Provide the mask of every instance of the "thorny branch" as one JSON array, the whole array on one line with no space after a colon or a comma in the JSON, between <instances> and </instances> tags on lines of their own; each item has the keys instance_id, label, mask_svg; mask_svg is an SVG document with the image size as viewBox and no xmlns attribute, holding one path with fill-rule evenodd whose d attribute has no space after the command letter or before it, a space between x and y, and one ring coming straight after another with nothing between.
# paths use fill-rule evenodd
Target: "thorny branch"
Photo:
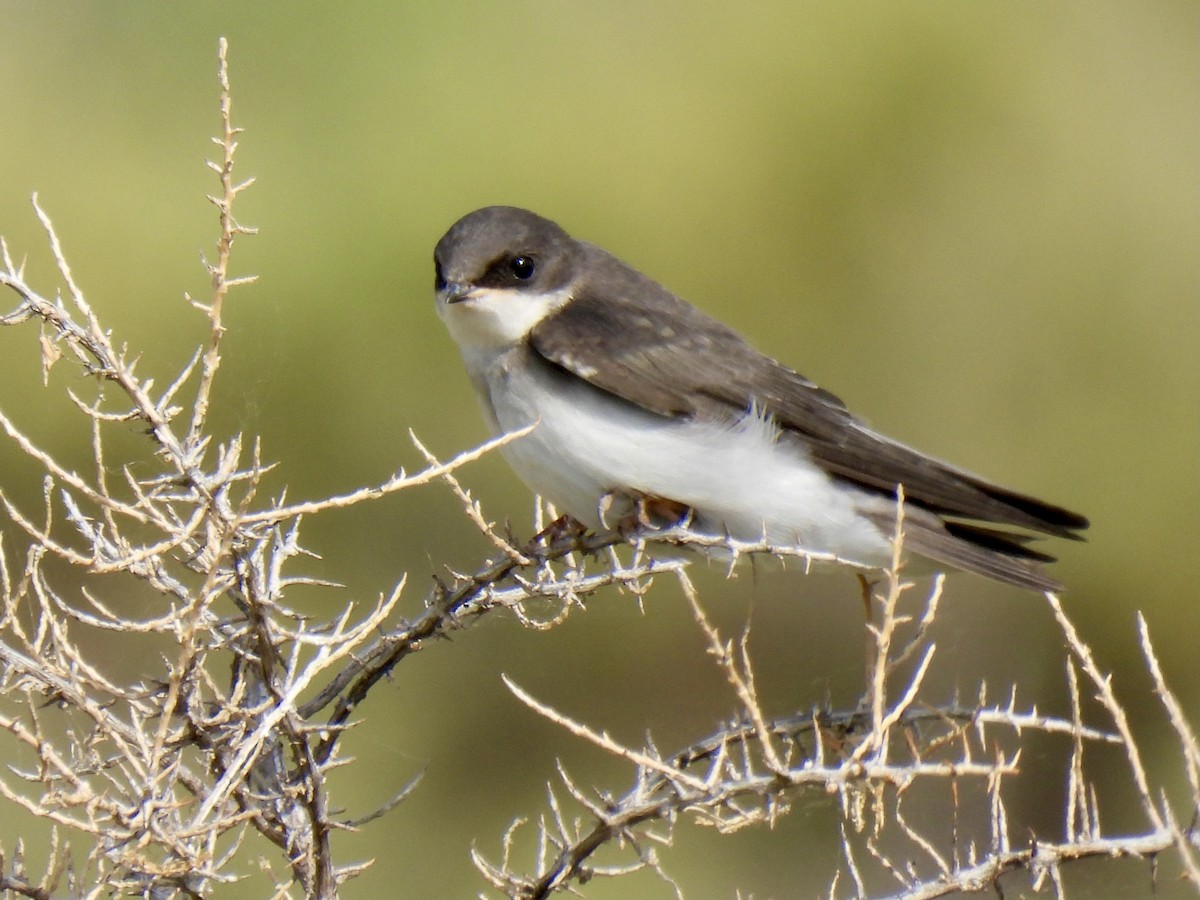
<instances>
[{"instance_id":1,"label":"thorny branch","mask_svg":"<svg viewBox=\"0 0 1200 900\"><path fill-rule=\"evenodd\" d=\"M224 308L232 290L255 279L230 275L235 238L255 233L234 218L235 200L253 181L233 177L239 129L233 125L226 42L219 46L220 159L210 164L221 190L209 199L217 208L220 228L215 260L205 264L213 287L207 304L188 299L207 318L208 339L159 393L101 321L77 280L49 215L33 200L66 292L51 299L28 283L3 242L0 283L19 298L0 325L40 321L44 378L65 351L99 384L97 400L74 403L89 419L95 467L90 475L67 467L1 412L0 426L14 444L45 471L42 513L29 515L7 490L0 490L0 504L28 546L22 568L0 543L0 650L2 695L19 703L0 709L0 723L35 764L33 770L15 770L24 790L0 778L0 794L41 817L93 838L87 879L116 888L171 887L192 895L233 876L228 868L251 828L283 850L294 882L306 895L331 897L356 866L335 866L328 837L340 825L330 814L324 779L344 720L313 722L311 717L336 699L349 712L341 690L367 669L355 651L383 638L390 646L405 644L392 622L404 582L360 613L353 604L331 622L318 623L282 603L290 586L321 583L287 570L305 552L298 541L299 519L445 478L509 438L348 494L289 506L280 499L259 503L262 480L268 471L255 444L247 460L241 435L218 442L206 427L220 361ZM71 636L78 628L163 637L170 647L164 671L144 670L139 681L119 685L105 678ZM93 584L99 576L126 575L156 591L163 605L138 622L114 613ZM133 421L144 423L151 462L107 458L108 429ZM413 641L444 628L459 604L448 604L442 615L425 615ZM72 598L59 562L77 570L85 586ZM304 715L298 708L308 693L327 698ZM181 430L177 429L187 385L196 386ZM74 738L50 738L62 728Z\"/></svg>"},{"instance_id":2,"label":"thorny branch","mask_svg":"<svg viewBox=\"0 0 1200 900\"><path fill-rule=\"evenodd\" d=\"M1182 750L1190 800L1174 806L1148 775L1116 689L1051 594L1047 597L1075 661L1067 669L1073 708L1069 719L990 700L983 688L970 705L926 696L941 580L921 609L909 612L900 571L903 505L898 503L896 554L871 627L868 691L854 710L814 709L772 717L755 679L749 629L732 642L711 623L679 550L719 551L730 564L756 553L837 563L799 550L694 533L682 526L639 535L587 534L568 521L536 525L537 537L523 541L498 531L456 475L461 468L523 433L503 437L443 461L412 437L425 467L334 496L299 502L265 495L266 464L256 440L212 433L210 412L222 359L225 304L255 278L232 274L236 240L256 233L235 217L235 202L254 180L234 177L240 129L234 125L226 44L219 44L220 132L215 138L218 230L208 302L185 298L203 317L195 351L159 390L102 321L73 273L51 218L33 198L64 290L51 296L33 286L0 239L0 284L18 299L0 326L38 323L43 381L64 355L96 383L96 396L87 402L66 389L88 426L89 472L76 471L1 409L0 431L42 473L41 499L31 502L0 485L6 527L0 534L0 728L7 737L0 797L49 824L52 846L42 875L30 874L21 842L0 858L0 889L25 897L128 892L152 896L205 896L241 877L264 856L258 844L275 849L274 895L331 897L364 866L337 861L329 836L388 812L415 788L418 779L351 820L333 812L327 782L353 714L378 682L435 639L503 608L526 627L548 631L606 587L642 596L661 578L678 582L740 713L673 754L627 743L506 683L528 708L632 767L632 785L619 795L581 785L561 768L531 866L517 866L518 823L506 834L500 863L474 856L488 883L513 898L579 889L588 878L650 869L678 896L661 858L681 820L729 831L774 822L813 790L838 797L844 856L831 876L830 897L873 892L925 898L994 884L1014 869L1058 889L1061 864L1090 855L1177 853L1184 876L1200 886L1195 823L1200 801L1200 751L1193 728L1162 676L1143 621L1140 637L1153 684ZM324 622L287 604L296 586L337 587L295 570L308 553L300 542L300 521L435 482L452 491L495 555L469 572L451 572L406 613L405 578ZM1067 743L1069 802L1061 838L1010 842L1005 786L1020 778L1021 740L1034 733ZM1101 743L1124 749L1148 827L1135 836L1104 834L1084 755ZM924 788L954 790L971 781L983 785L982 824L980 840L948 843L906 813ZM114 647L152 640L155 652L129 651L143 664L125 680L108 675L92 649L100 632ZM110 435L137 422L145 436L143 455L116 456ZM1087 725L1076 666L1097 694L1108 724ZM613 865L597 861L608 851L628 856ZM570 816L561 789L583 812Z\"/></svg>"},{"instance_id":3,"label":"thorny branch","mask_svg":"<svg viewBox=\"0 0 1200 900\"><path fill-rule=\"evenodd\" d=\"M585 789L559 765L559 786L580 809L568 814L554 784L549 785L549 811L536 824L535 853L529 865L517 864L517 836L526 819L517 819L505 835L499 862L473 851L475 863L489 883L506 896L528 900L575 888L598 876L619 877L641 869L657 872L681 896L662 868L661 856L683 817L724 832L773 823L811 791L840 797L842 864L835 869L827 896L931 898L1001 887L1001 879L1021 871L1035 888L1047 882L1062 896L1061 866L1085 858L1139 857L1154 861L1166 851L1177 851L1185 877L1199 890L1196 862L1200 841L1195 831L1200 802L1196 740L1178 702L1163 680L1142 622L1143 648L1159 695L1180 738L1193 795L1182 811L1150 793L1137 744L1107 675L1101 671L1053 594L1046 595L1073 655L1080 660L1110 722L1107 730L1085 725L1075 668L1068 668L1073 714L1068 720L1017 706L1015 692L1004 705L991 704L982 688L974 705L935 703L924 697L923 683L934 655L930 633L943 583L939 577L920 612L902 612L902 596L912 585L900 579L898 551L883 591L874 597L883 617L870 627L875 639L866 692L856 711L817 710L771 719L754 684L747 629L738 643L724 639L710 622L684 569L674 571L741 712L708 736L673 754L663 754L652 744L633 746L551 707L506 678L514 695L534 712L631 766L630 786L619 797L599 788ZM1066 740L1071 800L1061 836L1012 841L1004 785L1020 779L1021 740L1038 733ZM1129 762L1133 782L1142 790L1146 827L1140 834L1103 834L1095 788L1085 777L1084 748L1100 744L1120 747ZM952 836L944 819L920 815L921 804L937 789L947 793L955 808ZM962 785L973 780L980 782L988 803L981 809L964 806ZM624 862L598 864L597 855L624 848ZM966 843L956 837L972 819L978 837ZM902 511L898 509L896 546L902 546ZM917 655L920 661L905 675L903 665Z\"/></svg>"}]
</instances>

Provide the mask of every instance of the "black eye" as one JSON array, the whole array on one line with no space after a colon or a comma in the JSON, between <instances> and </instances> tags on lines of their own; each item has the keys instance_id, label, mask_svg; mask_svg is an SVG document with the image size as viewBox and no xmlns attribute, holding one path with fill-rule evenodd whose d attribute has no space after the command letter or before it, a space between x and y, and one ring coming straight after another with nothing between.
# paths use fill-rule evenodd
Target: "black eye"
<instances>
[{"instance_id":1,"label":"black eye","mask_svg":"<svg viewBox=\"0 0 1200 900\"><path fill-rule=\"evenodd\" d=\"M440 262L435 261L435 290L440 291L445 288L447 283L442 270Z\"/></svg>"},{"instance_id":2,"label":"black eye","mask_svg":"<svg viewBox=\"0 0 1200 900\"><path fill-rule=\"evenodd\" d=\"M509 262L509 268L515 277L522 280L527 280L533 276L536 267L533 259L526 256L519 256L512 258Z\"/></svg>"}]
</instances>

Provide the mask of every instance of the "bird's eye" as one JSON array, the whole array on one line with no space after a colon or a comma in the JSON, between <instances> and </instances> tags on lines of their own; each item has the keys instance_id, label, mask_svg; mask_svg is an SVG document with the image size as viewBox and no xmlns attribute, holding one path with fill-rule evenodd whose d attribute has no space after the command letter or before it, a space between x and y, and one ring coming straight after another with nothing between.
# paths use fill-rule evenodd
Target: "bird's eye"
<instances>
[{"instance_id":1,"label":"bird's eye","mask_svg":"<svg viewBox=\"0 0 1200 900\"><path fill-rule=\"evenodd\" d=\"M514 276L521 280L527 280L533 276L536 267L533 259L526 256L516 256L510 260L509 267Z\"/></svg>"},{"instance_id":2,"label":"bird's eye","mask_svg":"<svg viewBox=\"0 0 1200 900\"><path fill-rule=\"evenodd\" d=\"M435 261L435 290L440 291L446 287L447 283L442 270L440 262Z\"/></svg>"}]
</instances>

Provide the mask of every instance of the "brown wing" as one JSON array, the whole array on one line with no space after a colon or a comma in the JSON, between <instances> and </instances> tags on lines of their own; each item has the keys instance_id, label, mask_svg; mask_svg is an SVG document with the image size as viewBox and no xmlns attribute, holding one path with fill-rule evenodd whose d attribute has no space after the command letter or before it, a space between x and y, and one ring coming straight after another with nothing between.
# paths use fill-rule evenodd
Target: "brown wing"
<instances>
[{"instance_id":1,"label":"brown wing","mask_svg":"<svg viewBox=\"0 0 1200 900\"><path fill-rule=\"evenodd\" d=\"M663 416L726 419L756 407L773 417L783 429L803 438L813 460L833 475L886 495L894 495L897 484L903 484L907 500L942 515L1005 525L1076 539L1075 530L1087 528L1087 519L1065 509L998 486L918 452L873 431L854 418L837 397L755 350L739 335L614 258L607 257L604 285L580 284L572 301L537 325L529 335L530 344L543 358L604 390ZM1016 541L1005 546L1008 553L1034 556Z\"/></svg>"}]
</instances>

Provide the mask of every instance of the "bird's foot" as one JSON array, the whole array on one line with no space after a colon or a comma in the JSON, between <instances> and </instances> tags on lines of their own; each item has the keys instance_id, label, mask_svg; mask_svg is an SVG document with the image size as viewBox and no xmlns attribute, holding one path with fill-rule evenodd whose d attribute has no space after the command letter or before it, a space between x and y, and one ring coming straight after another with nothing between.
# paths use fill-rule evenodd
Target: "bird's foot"
<instances>
[{"instance_id":1,"label":"bird's foot","mask_svg":"<svg viewBox=\"0 0 1200 900\"><path fill-rule=\"evenodd\" d=\"M547 549L560 541L568 539L575 540L582 538L587 532L587 527L578 520L568 514L564 514L555 519L534 536L530 542L530 549Z\"/></svg>"},{"instance_id":2,"label":"bird's foot","mask_svg":"<svg viewBox=\"0 0 1200 900\"><path fill-rule=\"evenodd\" d=\"M632 539L648 531L658 531L686 524L692 520L693 510L688 505L668 498L632 491L621 491L608 494L601 500L600 509L601 518L607 525L614 510L621 510L612 526L625 539Z\"/></svg>"}]
</instances>

